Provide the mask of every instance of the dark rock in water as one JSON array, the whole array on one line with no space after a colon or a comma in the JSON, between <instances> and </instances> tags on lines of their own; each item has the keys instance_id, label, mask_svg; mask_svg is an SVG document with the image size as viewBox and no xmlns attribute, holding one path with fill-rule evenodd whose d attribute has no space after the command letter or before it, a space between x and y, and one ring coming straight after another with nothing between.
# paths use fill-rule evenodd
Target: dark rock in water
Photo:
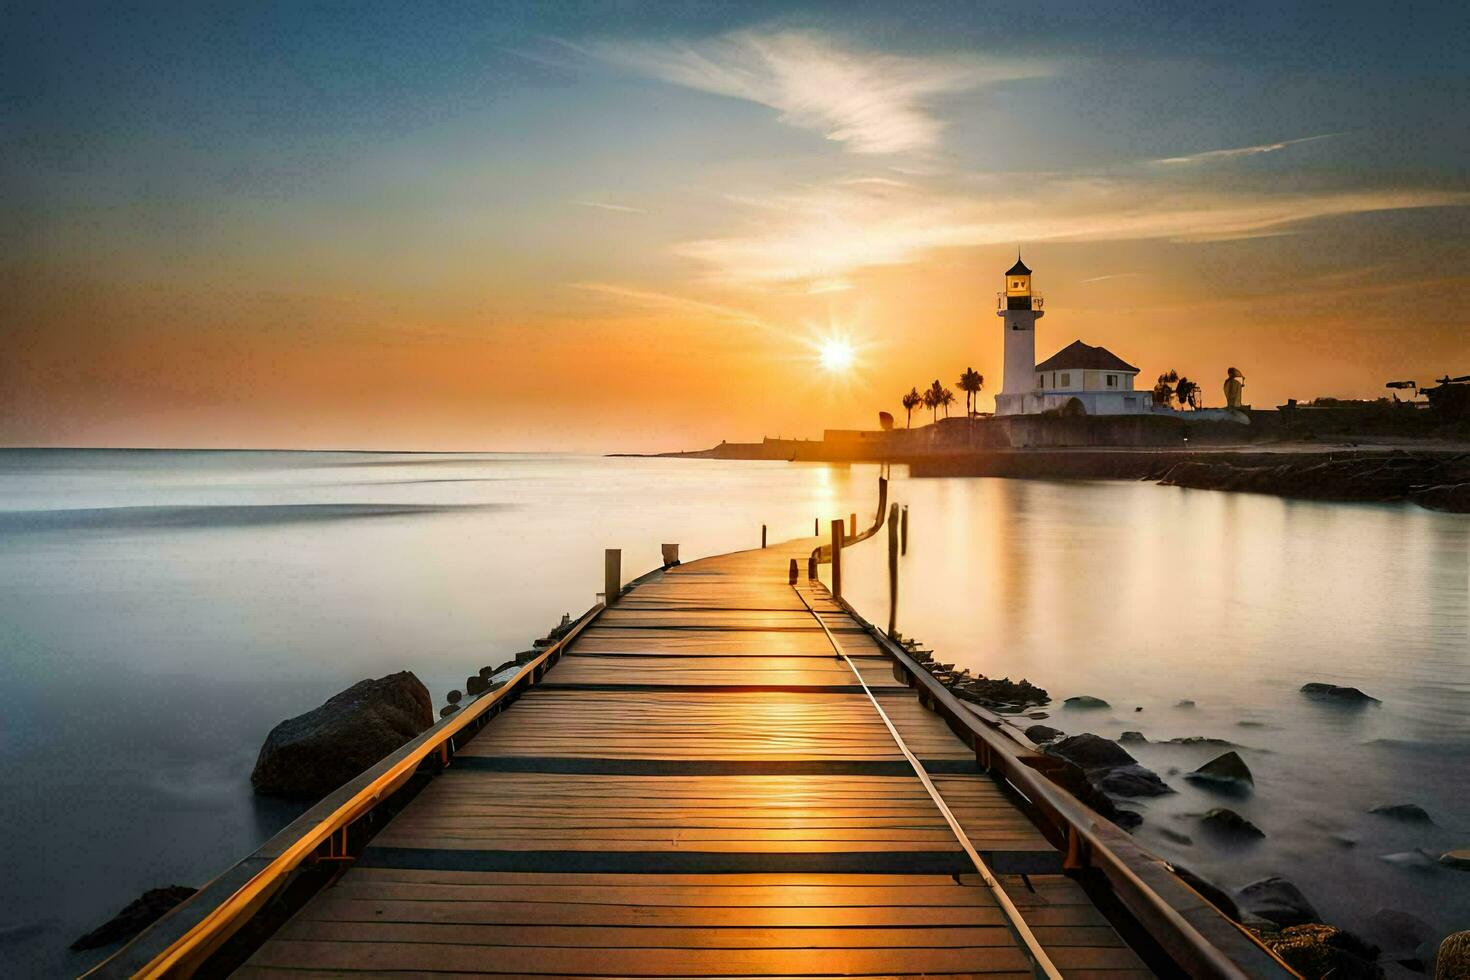
<instances>
[{"instance_id":1,"label":"dark rock in water","mask_svg":"<svg viewBox=\"0 0 1470 980\"><path fill-rule=\"evenodd\" d=\"M1318 682L1304 684L1300 689L1301 693L1316 700L1324 700L1350 704L1380 703L1379 699L1370 696L1355 687L1344 687Z\"/></svg>"},{"instance_id":2,"label":"dark rock in water","mask_svg":"<svg viewBox=\"0 0 1470 980\"><path fill-rule=\"evenodd\" d=\"M1296 885L1285 879L1277 876L1271 876L1248 884L1235 892L1237 903L1247 911L1283 927L1319 922L1321 916Z\"/></svg>"},{"instance_id":3,"label":"dark rock in water","mask_svg":"<svg viewBox=\"0 0 1470 980\"><path fill-rule=\"evenodd\" d=\"M1135 764L1110 769L1094 779L1094 784L1104 792L1120 796L1133 797L1166 795L1175 791L1162 781L1155 773L1143 766Z\"/></svg>"},{"instance_id":4,"label":"dark rock in water","mask_svg":"<svg viewBox=\"0 0 1470 980\"><path fill-rule=\"evenodd\" d=\"M478 676L487 680L499 669L491 665L485 665L480 668L478 672Z\"/></svg>"},{"instance_id":5,"label":"dark rock in water","mask_svg":"<svg viewBox=\"0 0 1470 980\"><path fill-rule=\"evenodd\" d=\"M1140 712L1143 710L1142 706L1135 706L1134 711L1136 712Z\"/></svg>"},{"instance_id":6,"label":"dark rock in water","mask_svg":"<svg viewBox=\"0 0 1470 980\"><path fill-rule=\"evenodd\" d=\"M1267 947L1304 978L1330 978L1334 980L1382 980L1384 973L1375 961L1378 953L1376 948L1344 930L1320 923L1292 925L1279 930L1253 930Z\"/></svg>"},{"instance_id":7,"label":"dark rock in water","mask_svg":"<svg viewBox=\"0 0 1470 980\"><path fill-rule=\"evenodd\" d=\"M518 664L525 664L531 662L540 656L540 650L531 649L533 650L521 651L515 655L515 662Z\"/></svg>"},{"instance_id":8,"label":"dark rock in water","mask_svg":"<svg viewBox=\"0 0 1470 980\"><path fill-rule=\"evenodd\" d=\"M1049 714L1044 711L1034 711L1027 714L1027 717L1034 720L1042 720L1048 718Z\"/></svg>"},{"instance_id":9,"label":"dark rock in water","mask_svg":"<svg viewBox=\"0 0 1470 980\"><path fill-rule=\"evenodd\" d=\"M1064 701L1064 706L1073 708L1092 709L1099 709L1111 707L1109 703L1103 699L1088 695L1068 697Z\"/></svg>"},{"instance_id":10,"label":"dark rock in water","mask_svg":"<svg viewBox=\"0 0 1470 980\"><path fill-rule=\"evenodd\" d=\"M1196 707L1196 701L1189 699L1182 699L1176 703L1175 707L1188 709Z\"/></svg>"},{"instance_id":11,"label":"dark rock in water","mask_svg":"<svg viewBox=\"0 0 1470 980\"><path fill-rule=\"evenodd\" d=\"M1371 808L1370 813L1412 823L1433 824L1432 820L1428 813L1419 805L1411 803L1382 805Z\"/></svg>"},{"instance_id":12,"label":"dark rock in water","mask_svg":"<svg viewBox=\"0 0 1470 980\"><path fill-rule=\"evenodd\" d=\"M1044 705L1050 701L1049 693L1023 678L1020 682L1012 682L1008 677L997 679L982 677L970 678L962 678L956 681L955 691L970 700L987 705L1024 707Z\"/></svg>"},{"instance_id":13,"label":"dark rock in water","mask_svg":"<svg viewBox=\"0 0 1470 980\"><path fill-rule=\"evenodd\" d=\"M1135 731L1124 731L1119 735L1118 742L1124 744L1136 744L1147 743L1147 739L1142 732Z\"/></svg>"},{"instance_id":14,"label":"dark rock in water","mask_svg":"<svg viewBox=\"0 0 1470 980\"><path fill-rule=\"evenodd\" d=\"M1159 834L1173 843L1185 846L1193 846L1193 838L1186 834L1166 827L1158 827Z\"/></svg>"},{"instance_id":15,"label":"dark rock in water","mask_svg":"<svg viewBox=\"0 0 1470 980\"><path fill-rule=\"evenodd\" d=\"M1419 917L1394 909L1380 908L1371 915L1365 924L1364 932L1376 942L1387 959L1400 961L1417 959L1417 948L1436 935L1434 927Z\"/></svg>"},{"instance_id":16,"label":"dark rock in water","mask_svg":"<svg viewBox=\"0 0 1470 980\"><path fill-rule=\"evenodd\" d=\"M1355 847L1359 844L1357 839L1348 835L1342 834L1331 834L1330 839L1339 846L1345 848L1350 848Z\"/></svg>"},{"instance_id":17,"label":"dark rock in water","mask_svg":"<svg viewBox=\"0 0 1470 980\"><path fill-rule=\"evenodd\" d=\"M1187 736L1168 739L1165 744L1193 746L1194 745L1215 746L1227 748L1233 748L1237 747L1235 743L1220 738L1204 736Z\"/></svg>"},{"instance_id":18,"label":"dark rock in water","mask_svg":"<svg viewBox=\"0 0 1470 980\"><path fill-rule=\"evenodd\" d=\"M1034 743L1042 743L1049 742L1062 737L1064 733L1054 728L1039 724L1030 726L1025 731L1025 736Z\"/></svg>"},{"instance_id":19,"label":"dark rock in water","mask_svg":"<svg viewBox=\"0 0 1470 980\"><path fill-rule=\"evenodd\" d=\"M1253 785L1253 777L1247 765L1236 752L1232 751L1219 756L1184 777L1188 780L1221 789L1240 790Z\"/></svg>"},{"instance_id":20,"label":"dark rock in water","mask_svg":"<svg viewBox=\"0 0 1470 980\"><path fill-rule=\"evenodd\" d=\"M440 709L440 718L447 717L460 710L459 704L447 704Z\"/></svg>"},{"instance_id":21,"label":"dark rock in water","mask_svg":"<svg viewBox=\"0 0 1470 980\"><path fill-rule=\"evenodd\" d=\"M1137 760L1114 741L1090 733L1080 733L1063 739L1046 747L1045 752L1067 760L1085 771L1107 769L1136 764Z\"/></svg>"},{"instance_id":22,"label":"dark rock in water","mask_svg":"<svg viewBox=\"0 0 1470 980\"><path fill-rule=\"evenodd\" d=\"M1434 962L1434 980L1467 980L1470 976L1470 931L1459 931L1448 936L1440 943Z\"/></svg>"},{"instance_id":23,"label":"dark rock in water","mask_svg":"<svg viewBox=\"0 0 1470 980\"><path fill-rule=\"evenodd\" d=\"M1109 818L1122 829L1129 831L1137 828L1143 821L1142 815L1134 811L1115 807Z\"/></svg>"},{"instance_id":24,"label":"dark rock in water","mask_svg":"<svg viewBox=\"0 0 1470 980\"><path fill-rule=\"evenodd\" d=\"M146 891L140 897L129 904L116 916L105 924L75 940L70 947L74 951L88 950L107 946L131 938L156 921L176 906L197 893L195 888L175 885Z\"/></svg>"},{"instance_id":25,"label":"dark rock in water","mask_svg":"<svg viewBox=\"0 0 1470 980\"><path fill-rule=\"evenodd\" d=\"M1251 728L1259 728L1266 727L1264 722L1252 720L1241 720L1236 722L1237 726Z\"/></svg>"},{"instance_id":26,"label":"dark rock in water","mask_svg":"<svg viewBox=\"0 0 1470 980\"><path fill-rule=\"evenodd\" d=\"M1225 808L1215 808L1205 813L1202 818L1202 822L1211 829L1233 836L1245 838L1262 838L1266 835L1251 822L1231 809Z\"/></svg>"},{"instance_id":27,"label":"dark rock in water","mask_svg":"<svg viewBox=\"0 0 1470 980\"><path fill-rule=\"evenodd\" d=\"M1181 865L1173 864L1173 869L1176 875L1209 902L1231 919L1237 921L1241 920L1242 914L1235 900L1224 890Z\"/></svg>"},{"instance_id":28,"label":"dark rock in water","mask_svg":"<svg viewBox=\"0 0 1470 980\"><path fill-rule=\"evenodd\" d=\"M267 736L250 779L256 793L292 799L314 800L341 786L429 727L435 720L429 692L413 673L405 671L374 680L363 680L310 711L276 725Z\"/></svg>"},{"instance_id":29,"label":"dark rock in water","mask_svg":"<svg viewBox=\"0 0 1470 980\"><path fill-rule=\"evenodd\" d=\"M1470 847L1451 850L1443 853L1439 859L1440 864L1454 869L1470 871Z\"/></svg>"},{"instance_id":30,"label":"dark rock in water","mask_svg":"<svg viewBox=\"0 0 1470 980\"><path fill-rule=\"evenodd\" d=\"M488 689L489 684L486 678L479 675L477 675L467 678L465 690L468 695L473 696L483 693Z\"/></svg>"},{"instance_id":31,"label":"dark rock in water","mask_svg":"<svg viewBox=\"0 0 1470 980\"><path fill-rule=\"evenodd\" d=\"M458 690L450 690L446 696L446 701L450 704L457 704L462 700L463 694Z\"/></svg>"}]
</instances>

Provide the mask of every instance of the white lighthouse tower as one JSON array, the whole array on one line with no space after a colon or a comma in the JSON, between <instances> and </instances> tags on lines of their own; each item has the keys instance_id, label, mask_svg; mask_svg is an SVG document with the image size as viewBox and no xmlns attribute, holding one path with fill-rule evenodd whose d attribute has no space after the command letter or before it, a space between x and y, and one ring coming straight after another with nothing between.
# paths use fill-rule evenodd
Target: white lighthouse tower
<instances>
[{"instance_id":1,"label":"white lighthouse tower","mask_svg":"<svg viewBox=\"0 0 1470 980\"><path fill-rule=\"evenodd\" d=\"M1005 289L999 294L997 315L1003 317L1004 347L1002 390L996 396L996 415L1020 414L1024 412L1025 396L1035 391L1035 321L1043 315L1041 297L1034 295L1031 288L1031 270L1024 265L1018 252L1017 262L1006 272Z\"/></svg>"}]
</instances>

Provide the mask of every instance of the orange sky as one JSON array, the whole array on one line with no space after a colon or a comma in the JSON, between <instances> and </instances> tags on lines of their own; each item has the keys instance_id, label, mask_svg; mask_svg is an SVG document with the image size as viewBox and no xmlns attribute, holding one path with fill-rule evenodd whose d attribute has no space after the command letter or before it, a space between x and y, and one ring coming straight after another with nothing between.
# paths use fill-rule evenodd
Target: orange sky
<instances>
[{"instance_id":1,"label":"orange sky","mask_svg":"<svg viewBox=\"0 0 1470 980\"><path fill-rule=\"evenodd\" d=\"M1203 44L1186 65L1176 52L1136 50L1121 65L1064 36L1011 49L837 24L817 13L744 23L572 25L548 32L517 22L480 25L501 45L462 52L449 37L347 41L329 57L304 43L292 63L311 93L285 91L243 35L205 59L189 22L156 37L135 24L112 25L116 64L86 58L85 25L20 24L35 35L23 77L39 79L3 175L12 189L0 269L5 344L0 383L3 444L620 451L670 449L874 424L905 390L976 367L987 379L981 410L1001 383L996 290L1020 243L1048 311L1037 327L1039 359L1080 337L1142 367L1141 382L1170 367L1202 381L1207 404L1218 404L1226 366L1241 367L1256 406L1319 395L1378 397L1386 380L1468 373L1466 186L1453 135L1392 128L1385 109L1340 79L1361 74L1345 39L1337 63L1251 49L1259 64ZM855 369L836 377L817 366L815 344L835 335L859 349ZM1251 95L1290 66L1298 89ZM353 43L378 73L369 105ZM159 81L152 58L188 77ZM383 81L383 63L420 69ZM957 15L956 32L986 30Z\"/></svg>"}]
</instances>

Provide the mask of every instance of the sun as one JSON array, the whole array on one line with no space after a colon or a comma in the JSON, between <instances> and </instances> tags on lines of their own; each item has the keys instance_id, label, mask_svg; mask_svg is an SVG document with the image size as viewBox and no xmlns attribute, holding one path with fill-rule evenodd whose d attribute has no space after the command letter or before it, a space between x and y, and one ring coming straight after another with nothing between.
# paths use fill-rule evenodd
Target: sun
<instances>
[{"instance_id":1,"label":"sun","mask_svg":"<svg viewBox=\"0 0 1470 980\"><path fill-rule=\"evenodd\" d=\"M851 369L855 361L855 350L849 342L840 338L831 338L822 342L819 352L819 360L823 369L831 373L839 373Z\"/></svg>"}]
</instances>

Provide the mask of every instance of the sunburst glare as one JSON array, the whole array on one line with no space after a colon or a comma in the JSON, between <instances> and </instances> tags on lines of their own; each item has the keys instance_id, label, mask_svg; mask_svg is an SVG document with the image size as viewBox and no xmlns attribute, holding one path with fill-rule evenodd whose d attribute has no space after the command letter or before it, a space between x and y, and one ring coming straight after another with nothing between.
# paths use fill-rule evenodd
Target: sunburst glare
<instances>
[{"instance_id":1,"label":"sunburst glare","mask_svg":"<svg viewBox=\"0 0 1470 980\"><path fill-rule=\"evenodd\" d=\"M852 344L844 338L832 337L821 342L819 353L819 362L824 370L833 373L845 372L853 367L856 359L856 352Z\"/></svg>"}]
</instances>

